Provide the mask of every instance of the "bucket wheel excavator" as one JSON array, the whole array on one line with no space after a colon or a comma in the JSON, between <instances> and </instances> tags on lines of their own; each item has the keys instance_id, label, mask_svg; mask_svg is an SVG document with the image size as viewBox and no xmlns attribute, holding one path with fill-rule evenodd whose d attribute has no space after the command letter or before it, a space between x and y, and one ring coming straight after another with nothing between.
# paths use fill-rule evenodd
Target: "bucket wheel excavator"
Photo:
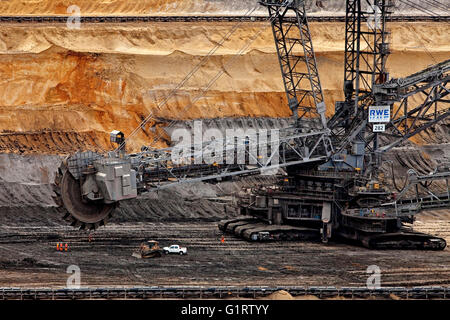
<instances>
[{"instance_id":1,"label":"bucket wheel excavator","mask_svg":"<svg viewBox=\"0 0 450 320\"><path fill-rule=\"evenodd\" d=\"M392 0L346 0L344 101L336 103L334 117L326 118L326 108L304 2L303 0L264 0L259 3L268 9L288 102L293 114L293 126L271 132L265 140L258 134L186 145L189 150L189 161L174 161L174 157L180 150L173 148L157 150L145 148L138 154L126 154L124 133L117 131L111 132L111 140L120 146L106 155L82 151L69 157L61 164L55 179L55 200L66 218L74 227L94 229L105 224L120 202L135 198L141 194L186 183L201 181L217 181L227 177L261 174L282 170L279 183L270 188L255 188L248 197L240 199L241 217L219 223L220 229L252 241L321 239L325 243L331 238L352 240L369 248L420 249L441 250L446 247L445 239L416 232L407 227L421 211L436 208L450 208L450 193L449 188L450 168L444 164L428 175L410 171L404 188L398 193L380 179L380 169L386 152L406 142L412 137L446 120L450 113L449 103L450 59L404 78L390 79L385 67L390 51L387 24L392 8ZM240 149L248 162L229 161L229 153ZM429 187L440 181L448 190L437 193ZM268 150L269 157L264 154L255 155L252 150ZM203 154L214 154L214 160L206 161ZM222 146L219 153L216 145Z\"/></svg>"}]
</instances>

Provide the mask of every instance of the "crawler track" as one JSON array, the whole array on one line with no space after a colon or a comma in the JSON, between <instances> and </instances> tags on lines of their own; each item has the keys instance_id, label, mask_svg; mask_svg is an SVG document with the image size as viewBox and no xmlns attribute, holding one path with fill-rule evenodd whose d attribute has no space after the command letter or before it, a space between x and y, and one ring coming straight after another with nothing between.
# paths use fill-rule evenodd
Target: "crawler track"
<instances>
[{"instance_id":1,"label":"crawler track","mask_svg":"<svg viewBox=\"0 0 450 320\"><path fill-rule=\"evenodd\" d=\"M137 23L160 22L260 22L267 21L267 17L261 16L84 16L79 18L81 23ZM0 16L0 23L66 23L69 16ZM393 22L424 21L435 22L446 21L450 21L450 16L393 16L388 19ZM314 16L309 18L309 20L315 22L345 22L345 16Z\"/></svg>"},{"instance_id":2,"label":"crawler track","mask_svg":"<svg viewBox=\"0 0 450 320\"><path fill-rule=\"evenodd\" d=\"M170 288L152 287L142 287L138 288L113 288L59 289L34 289L0 288L0 300L68 300L91 299L122 299L126 300L172 298L204 298L208 299L237 298L265 298L278 291L283 290L289 292L292 296L300 298L302 297L315 296L321 299L334 298L338 297L348 299L366 299L370 298L387 299L392 299L393 296L403 299L450 299L450 288L446 287L386 288L372 290L362 287L350 287L346 288L326 287L282 287L276 288L254 287L236 288L238 287L213 287L209 288L195 287L174 287Z\"/></svg>"}]
</instances>

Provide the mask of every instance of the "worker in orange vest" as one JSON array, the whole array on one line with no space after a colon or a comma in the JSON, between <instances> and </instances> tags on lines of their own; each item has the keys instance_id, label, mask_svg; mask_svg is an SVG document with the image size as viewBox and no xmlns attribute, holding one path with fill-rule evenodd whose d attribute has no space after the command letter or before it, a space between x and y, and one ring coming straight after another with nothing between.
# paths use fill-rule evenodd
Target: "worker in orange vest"
<instances>
[{"instance_id":1,"label":"worker in orange vest","mask_svg":"<svg viewBox=\"0 0 450 320\"><path fill-rule=\"evenodd\" d=\"M65 250L67 253L68 249L68 244L66 242L65 246Z\"/></svg>"}]
</instances>

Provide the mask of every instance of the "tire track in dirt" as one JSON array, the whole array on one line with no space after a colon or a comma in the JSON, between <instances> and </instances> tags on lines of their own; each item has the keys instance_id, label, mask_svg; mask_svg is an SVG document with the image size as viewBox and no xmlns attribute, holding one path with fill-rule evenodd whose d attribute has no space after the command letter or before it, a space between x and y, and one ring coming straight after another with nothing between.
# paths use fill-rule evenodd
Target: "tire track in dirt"
<instances>
[{"instance_id":1,"label":"tire track in dirt","mask_svg":"<svg viewBox=\"0 0 450 320\"><path fill-rule=\"evenodd\" d=\"M382 282L384 286L446 285L450 283L450 250L439 252L411 251L372 251L364 248L335 243L325 244L310 242L297 242L251 243L225 235L225 243L220 242L221 234L215 223L173 222L140 222L112 224L95 232L92 242L88 241L87 233L77 231L65 226L27 226L12 224L0 226L0 264L4 265L0 272L0 286L9 283L25 285L36 283L27 280L26 273L39 274L38 280L47 283L59 283L56 275L65 272L64 267L70 264L79 264L88 285L241 285L247 285L358 286L365 285L367 278L366 270L369 265L378 264L382 271ZM144 260L131 257L132 253L143 240L160 240L160 245L164 246L177 243L188 248L188 256L169 256L158 259ZM71 250L68 254L56 252L55 246L58 241L69 243ZM23 262L23 252L34 252L30 255L37 261L31 266Z\"/></svg>"}]
</instances>

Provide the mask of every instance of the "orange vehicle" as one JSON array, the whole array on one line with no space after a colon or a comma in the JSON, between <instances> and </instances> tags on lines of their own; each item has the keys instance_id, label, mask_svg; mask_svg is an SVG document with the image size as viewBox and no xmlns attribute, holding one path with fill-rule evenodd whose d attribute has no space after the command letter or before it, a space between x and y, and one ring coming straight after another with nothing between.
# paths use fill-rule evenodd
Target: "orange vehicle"
<instances>
[{"instance_id":1,"label":"orange vehicle","mask_svg":"<svg viewBox=\"0 0 450 320\"><path fill-rule=\"evenodd\" d=\"M146 242L141 243L139 251L140 254L142 259L150 258L161 257L162 255L162 251L159 245L158 241L155 241L151 240Z\"/></svg>"}]
</instances>

